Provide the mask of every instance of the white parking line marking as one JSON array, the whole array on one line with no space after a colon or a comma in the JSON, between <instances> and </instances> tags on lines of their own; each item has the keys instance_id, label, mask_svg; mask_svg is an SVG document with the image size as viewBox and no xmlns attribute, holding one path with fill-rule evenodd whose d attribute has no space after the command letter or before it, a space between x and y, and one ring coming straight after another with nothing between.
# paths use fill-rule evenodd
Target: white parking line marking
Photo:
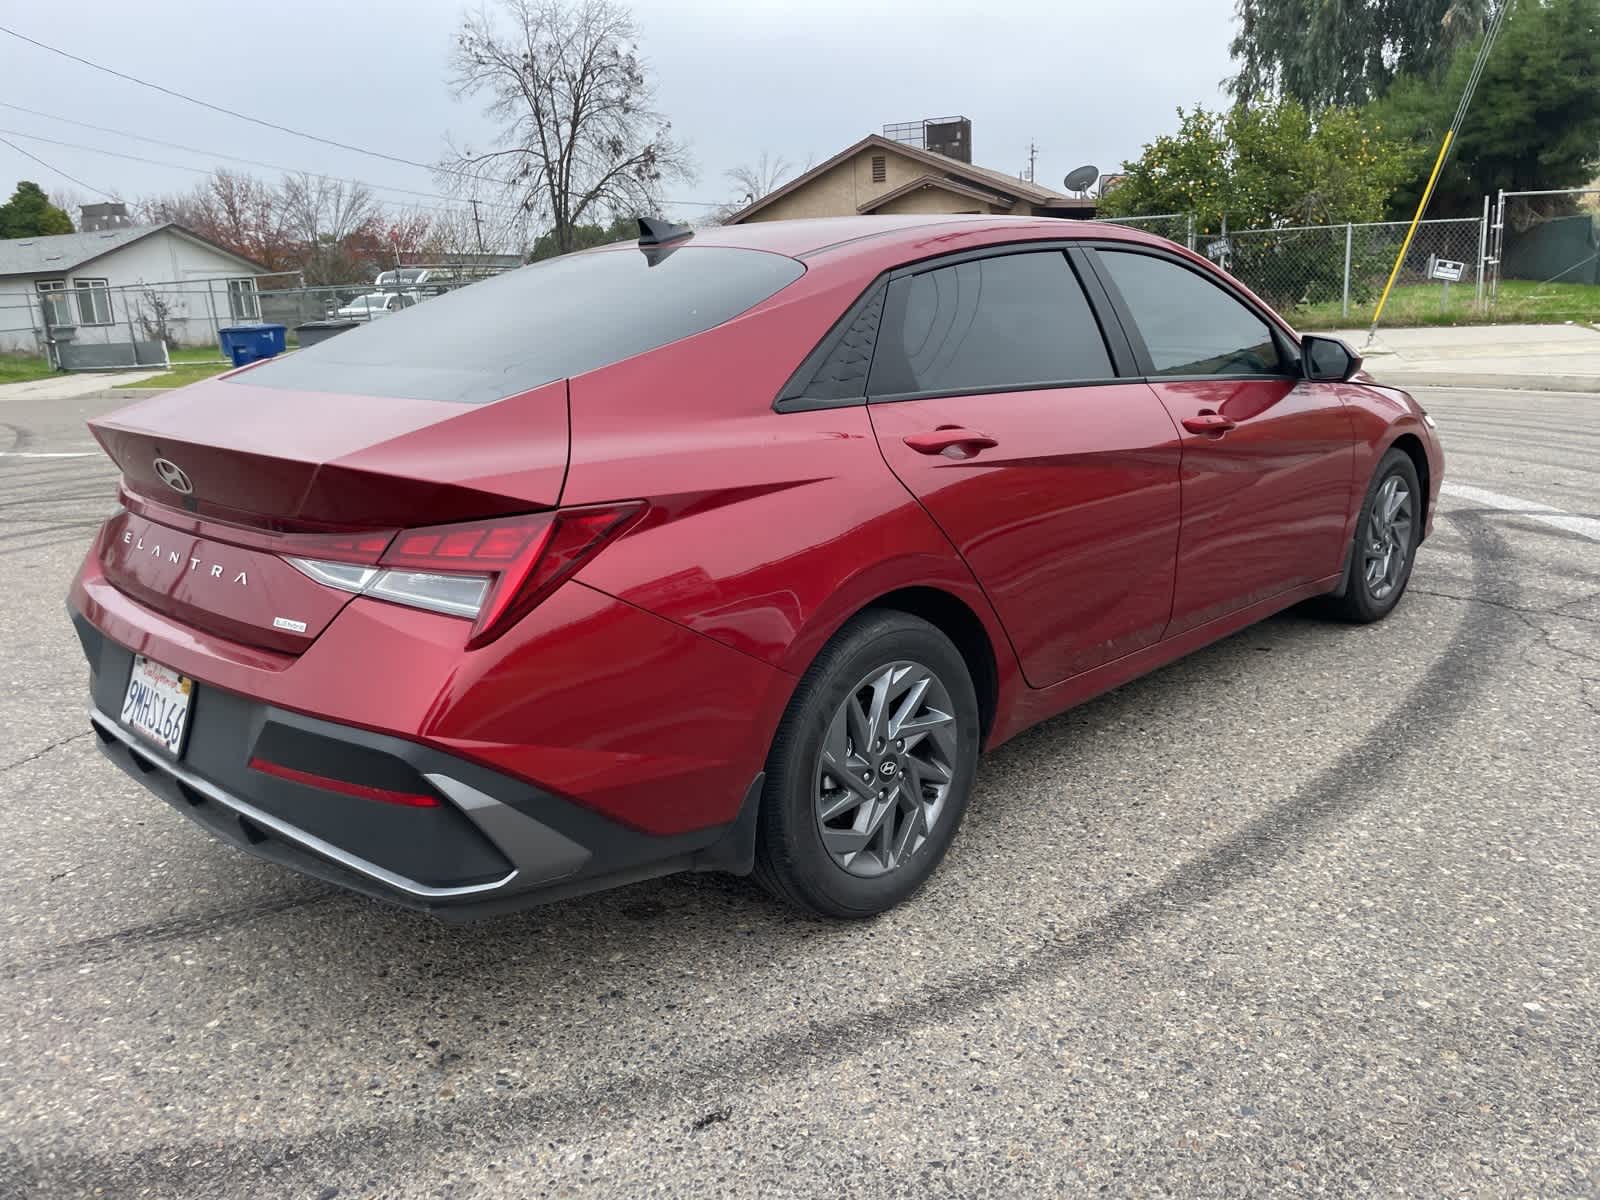
<instances>
[{"instance_id":1,"label":"white parking line marking","mask_svg":"<svg viewBox=\"0 0 1600 1200\"><path fill-rule=\"evenodd\" d=\"M1470 485L1447 482L1441 485L1441 494L1483 506L1524 516L1531 520L1600 541L1600 519L1567 513L1560 509L1534 501L1506 495Z\"/></svg>"},{"instance_id":2,"label":"white parking line marking","mask_svg":"<svg viewBox=\"0 0 1600 1200\"><path fill-rule=\"evenodd\" d=\"M6 451L0 453L0 457L39 459L69 458L92 457L98 455L100 451L68 452L30 452Z\"/></svg>"}]
</instances>

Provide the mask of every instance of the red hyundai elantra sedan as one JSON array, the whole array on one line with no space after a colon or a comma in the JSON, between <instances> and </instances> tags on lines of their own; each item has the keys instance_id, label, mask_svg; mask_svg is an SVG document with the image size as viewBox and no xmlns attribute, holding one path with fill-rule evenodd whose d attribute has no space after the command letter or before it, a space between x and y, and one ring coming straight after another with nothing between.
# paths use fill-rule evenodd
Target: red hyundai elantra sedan
<instances>
[{"instance_id":1,"label":"red hyundai elantra sedan","mask_svg":"<svg viewBox=\"0 0 1600 1200\"><path fill-rule=\"evenodd\" d=\"M69 600L91 671L92 724L112 762L219 837L262 857L376 896L446 915L484 914L677 870L752 872L779 897L833 917L876 914L913 893L946 854L970 797L977 757L1023 728L1300 601L1319 596L1333 616L1373 622L1396 606L1431 521L1444 465L1430 419L1407 394L1371 382L1342 342L1297 334L1227 275L1173 244L1124 228L1052 219L918 216L767 223L693 232L642 221L641 241L558 258L476 284L310 348L137 403L90 426L123 475L119 508L96 536Z\"/></svg>"}]
</instances>

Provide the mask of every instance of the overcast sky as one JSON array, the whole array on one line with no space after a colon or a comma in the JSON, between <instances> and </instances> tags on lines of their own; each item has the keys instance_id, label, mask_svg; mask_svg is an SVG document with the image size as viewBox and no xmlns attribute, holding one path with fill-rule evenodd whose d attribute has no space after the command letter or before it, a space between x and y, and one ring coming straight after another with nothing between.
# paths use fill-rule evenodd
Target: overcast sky
<instances>
[{"instance_id":1,"label":"overcast sky","mask_svg":"<svg viewBox=\"0 0 1600 1200\"><path fill-rule=\"evenodd\" d=\"M1066 171L1088 162L1108 171L1175 123L1174 106L1220 101L1234 0L1120 0L1107 4L1023 0L970 7L919 0L815 0L795 7L752 0L638 0L633 5L662 111L694 152L698 182L671 188L675 216L703 212L687 201L724 202L734 191L722 172L765 151L798 164L823 160L886 123L961 113L972 119L975 163L1014 173L1026 166L1030 140L1038 145L1037 180L1057 188ZM448 46L462 8L450 0L276 0L269 5L147 0L138 4L6 5L0 24L100 63L206 100L345 142L426 163L440 154L446 134L482 145L486 126L473 101L455 101L446 83ZM437 191L428 173L257 127L124 82L0 34L0 102L167 141L390 187ZM0 135L87 184L128 198L186 189L223 160L129 139L0 106ZM0 144L0 182L6 195L17 178L88 193ZM149 165L17 136L34 135L196 168Z\"/></svg>"}]
</instances>

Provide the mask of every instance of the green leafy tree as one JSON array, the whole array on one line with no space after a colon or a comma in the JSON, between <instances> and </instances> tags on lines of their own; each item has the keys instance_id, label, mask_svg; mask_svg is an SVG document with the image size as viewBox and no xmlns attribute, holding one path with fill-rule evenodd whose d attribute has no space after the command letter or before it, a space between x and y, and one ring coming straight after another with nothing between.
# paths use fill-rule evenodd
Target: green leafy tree
<instances>
[{"instance_id":1,"label":"green leafy tree","mask_svg":"<svg viewBox=\"0 0 1600 1200\"><path fill-rule=\"evenodd\" d=\"M1330 108L1313 117L1298 102L1288 99L1216 113L1200 107L1179 111L1180 129L1147 145L1139 160L1123 165L1126 177L1101 203L1102 212L1112 217L1159 213L1192 213L1200 233L1220 230L1225 213L1229 227L1237 229L1366 221L1381 218L1391 192L1409 168L1412 148L1368 125L1357 111Z\"/></svg>"},{"instance_id":2,"label":"green leafy tree","mask_svg":"<svg viewBox=\"0 0 1600 1200\"><path fill-rule=\"evenodd\" d=\"M630 217L618 217L607 226L580 224L572 227L569 231L572 243L568 250L581 250L621 241L635 240L639 237L637 219ZM529 256L529 261L539 261L566 252L560 248L557 232L552 229L543 234L535 240Z\"/></svg>"},{"instance_id":3,"label":"green leafy tree","mask_svg":"<svg viewBox=\"0 0 1600 1200\"><path fill-rule=\"evenodd\" d=\"M1600 171L1600 0L1522 0L1510 13L1486 63L1469 112L1455 140L1449 165L1440 180L1429 212L1434 215L1464 215L1477 212L1483 197L1499 190L1551 189L1583 185ZM1481 38L1458 50L1441 86L1415 76L1398 81L1384 99L1368 109L1368 118L1410 144L1408 180L1393 196L1392 215L1410 217L1470 74Z\"/></svg>"},{"instance_id":4,"label":"green leafy tree","mask_svg":"<svg viewBox=\"0 0 1600 1200\"><path fill-rule=\"evenodd\" d=\"M1236 0L1237 31L1229 49L1239 69L1227 83L1234 98L1243 104L1274 96L1290 97L1314 111L1328 105L1360 105L1384 94L1401 74L1435 79L1450 62L1454 51L1483 30L1489 0Z\"/></svg>"},{"instance_id":5,"label":"green leafy tree","mask_svg":"<svg viewBox=\"0 0 1600 1200\"><path fill-rule=\"evenodd\" d=\"M32 181L20 181L9 200L0 207L0 238L38 237L75 232L69 215L51 203L41 187Z\"/></svg>"}]
</instances>

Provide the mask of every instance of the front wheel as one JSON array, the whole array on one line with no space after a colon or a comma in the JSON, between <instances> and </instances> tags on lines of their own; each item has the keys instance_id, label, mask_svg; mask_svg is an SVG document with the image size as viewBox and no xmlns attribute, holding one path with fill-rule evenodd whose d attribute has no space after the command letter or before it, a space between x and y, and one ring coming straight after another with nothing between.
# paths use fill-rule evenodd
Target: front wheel
<instances>
[{"instance_id":1,"label":"front wheel","mask_svg":"<svg viewBox=\"0 0 1600 1200\"><path fill-rule=\"evenodd\" d=\"M869 611L849 622L822 651L797 688L770 753L757 842L756 877L774 895L818 915L859 918L878 914L912 895L942 860L959 824L971 792L979 743L979 714L971 676L958 650L938 628L908 613Z\"/></svg>"},{"instance_id":2,"label":"front wheel","mask_svg":"<svg viewBox=\"0 0 1600 1200\"><path fill-rule=\"evenodd\" d=\"M1423 496L1414 463L1402 450L1392 449L1382 459L1369 486L1356 527L1343 595L1329 602L1333 615L1353 622L1370 623L1386 617L1398 603L1408 583L1422 529Z\"/></svg>"}]
</instances>

